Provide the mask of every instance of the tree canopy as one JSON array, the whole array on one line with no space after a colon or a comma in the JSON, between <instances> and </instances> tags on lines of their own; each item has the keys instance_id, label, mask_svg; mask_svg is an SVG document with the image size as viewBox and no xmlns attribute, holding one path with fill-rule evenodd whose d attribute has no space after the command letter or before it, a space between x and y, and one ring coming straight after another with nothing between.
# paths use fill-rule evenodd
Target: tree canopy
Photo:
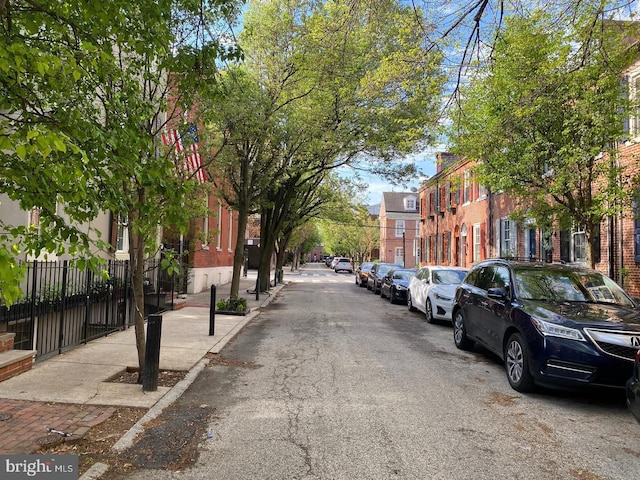
<instances>
[{"instance_id":1,"label":"tree canopy","mask_svg":"<svg viewBox=\"0 0 640 480\"><path fill-rule=\"evenodd\" d=\"M628 189L619 180L622 173L615 163L615 145L623 136L624 119L628 113L628 94L621 86L624 70L638 53L624 39L630 36L629 24L610 23L601 25L608 35L593 37L589 11L569 29L552 29L554 20L544 13L538 12L529 19L511 18L496 42L492 61L465 91L461 107L454 119L451 136L458 153L479 161L477 169L479 181L495 192L504 192L519 202L520 215L535 219L540 227L549 228L554 221L563 226L583 226L589 240L595 237L596 230L604 216L620 208L619 201Z\"/></svg>"}]
</instances>

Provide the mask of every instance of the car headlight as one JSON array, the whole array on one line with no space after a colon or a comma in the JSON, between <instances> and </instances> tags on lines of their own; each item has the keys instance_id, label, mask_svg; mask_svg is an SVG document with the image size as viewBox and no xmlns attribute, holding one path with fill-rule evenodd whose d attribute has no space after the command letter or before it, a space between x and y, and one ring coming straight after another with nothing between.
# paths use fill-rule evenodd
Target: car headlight
<instances>
[{"instance_id":1,"label":"car headlight","mask_svg":"<svg viewBox=\"0 0 640 480\"><path fill-rule=\"evenodd\" d=\"M434 292L434 298L435 298L442 301L448 302L452 302L453 300L453 298L446 296L436 292L435 294Z\"/></svg>"},{"instance_id":2,"label":"car headlight","mask_svg":"<svg viewBox=\"0 0 640 480\"><path fill-rule=\"evenodd\" d=\"M532 317L531 320L541 334L545 336L552 336L574 340L579 341L587 341L579 330L566 327L553 323L548 322Z\"/></svg>"}]
</instances>

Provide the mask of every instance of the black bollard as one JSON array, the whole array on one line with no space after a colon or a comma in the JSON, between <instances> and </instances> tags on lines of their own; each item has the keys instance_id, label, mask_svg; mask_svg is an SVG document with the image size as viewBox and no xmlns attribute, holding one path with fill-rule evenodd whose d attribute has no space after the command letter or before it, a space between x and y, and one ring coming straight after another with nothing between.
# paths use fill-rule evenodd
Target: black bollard
<instances>
[{"instance_id":1,"label":"black bollard","mask_svg":"<svg viewBox=\"0 0 640 480\"><path fill-rule=\"evenodd\" d=\"M211 289L210 305L209 328L209 336L215 335L215 320L216 298L216 286L212 284Z\"/></svg>"},{"instance_id":2,"label":"black bollard","mask_svg":"<svg viewBox=\"0 0 640 480\"><path fill-rule=\"evenodd\" d=\"M159 364L161 336L162 315L149 315L147 323L147 331L144 366L143 379L143 391L156 391L158 386Z\"/></svg>"},{"instance_id":3,"label":"black bollard","mask_svg":"<svg viewBox=\"0 0 640 480\"><path fill-rule=\"evenodd\" d=\"M256 279L256 286L255 291L256 297L256 301L259 301L259 293L260 289L259 278L258 276Z\"/></svg>"}]
</instances>

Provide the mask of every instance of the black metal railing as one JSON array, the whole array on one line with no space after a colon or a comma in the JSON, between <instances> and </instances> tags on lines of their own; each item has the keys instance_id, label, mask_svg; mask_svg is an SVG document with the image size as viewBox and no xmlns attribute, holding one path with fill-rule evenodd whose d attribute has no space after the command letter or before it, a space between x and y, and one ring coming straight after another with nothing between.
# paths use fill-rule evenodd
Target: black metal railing
<instances>
[{"instance_id":1,"label":"black metal railing","mask_svg":"<svg viewBox=\"0 0 640 480\"><path fill-rule=\"evenodd\" d=\"M65 351L75 346L131 326L134 321L134 302L129 261L110 260L98 274L87 268L80 268L67 261L53 262L34 261L26 264L27 274L22 286L23 298L9 307L0 304L0 330L15 333L14 349L37 350L36 359L40 360ZM181 284L177 275L169 275L160 266L160 259L150 259L145 262L145 316L174 308L173 301L177 293L175 286Z\"/></svg>"}]
</instances>

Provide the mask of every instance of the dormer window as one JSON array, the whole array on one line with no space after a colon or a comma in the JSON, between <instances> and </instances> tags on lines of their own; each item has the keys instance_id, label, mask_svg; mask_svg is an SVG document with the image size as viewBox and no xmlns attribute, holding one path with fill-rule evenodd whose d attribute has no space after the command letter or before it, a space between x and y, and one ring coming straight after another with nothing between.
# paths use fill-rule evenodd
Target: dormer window
<instances>
[{"instance_id":1,"label":"dormer window","mask_svg":"<svg viewBox=\"0 0 640 480\"><path fill-rule=\"evenodd\" d=\"M403 199L404 205L404 209L407 210L415 211L416 209L416 198L413 196L408 196Z\"/></svg>"}]
</instances>

